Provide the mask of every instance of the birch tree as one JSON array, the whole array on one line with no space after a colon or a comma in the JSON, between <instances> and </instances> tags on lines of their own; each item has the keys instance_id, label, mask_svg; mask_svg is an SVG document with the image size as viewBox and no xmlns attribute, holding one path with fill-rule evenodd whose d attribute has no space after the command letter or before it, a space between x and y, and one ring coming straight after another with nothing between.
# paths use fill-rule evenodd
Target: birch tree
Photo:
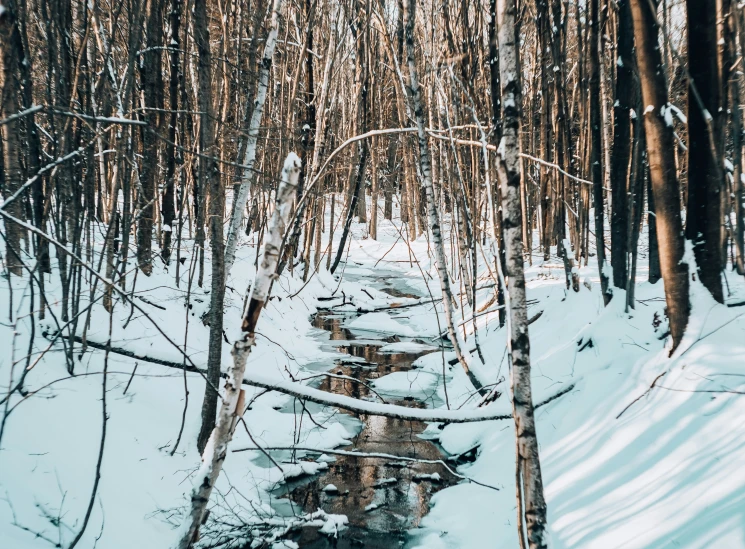
<instances>
[{"instance_id":1,"label":"birch tree","mask_svg":"<svg viewBox=\"0 0 745 549\"><path fill-rule=\"evenodd\" d=\"M255 331L261 311L268 298L272 280L276 272L281 243L286 231L301 165L296 154L290 153L285 161L275 203L275 208L270 221L262 258L243 317L241 328L244 336L235 342L231 353L233 361L227 380L217 423L210 436L202 455L202 464L195 479L191 495L191 510L179 534L178 549L190 549L199 538L199 529L203 522L214 486L220 474L236 427L244 412L245 394L242 386L247 360L255 343Z\"/></svg>"},{"instance_id":2,"label":"birch tree","mask_svg":"<svg viewBox=\"0 0 745 549\"><path fill-rule=\"evenodd\" d=\"M420 170L427 203L427 215L435 257L435 263L439 278L443 299L443 305L449 338L452 343L457 357L476 390L482 390L482 383L477 379L470 366L470 357L460 334L455 326L453 304L454 300L448 273L440 220L434 193L431 171L431 159L424 117L425 110L417 72L415 52L414 31L416 12L416 0L406 0L404 13L405 23L405 37L407 60L409 71L409 85L414 117L417 127Z\"/></svg>"},{"instance_id":3,"label":"birch tree","mask_svg":"<svg viewBox=\"0 0 745 549\"><path fill-rule=\"evenodd\" d=\"M242 223L247 200L253 179L259 133L265 103L268 91L270 74L279 28L279 14L282 4L282 0L273 0L269 29L262 58L260 64L258 87L247 135L247 141L245 153L242 159L243 169L241 181L238 190L233 199L233 207L228 230L225 251L225 278L227 281L234 262L239 235L239 230Z\"/></svg>"},{"instance_id":4,"label":"birch tree","mask_svg":"<svg viewBox=\"0 0 745 549\"><path fill-rule=\"evenodd\" d=\"M523 536L527 536L527 548L542 549L548 547L548 539L546 530L547 508L544 496L531 387L530 345L523 264L522 219L520 196L520 145L519 141L520 123L519 107L521 96L519 79L520 67L517 47L519 32L515 0L497 0L497 7L500 77L503 117L502 121L503 133L498 152L498 166L501 182L506 255L506 274L508 278L509 330L508 348L511 359L511 379L512 403L516 435L518 533L521 547L526 547Z\"/></svg>"}]
</instances>

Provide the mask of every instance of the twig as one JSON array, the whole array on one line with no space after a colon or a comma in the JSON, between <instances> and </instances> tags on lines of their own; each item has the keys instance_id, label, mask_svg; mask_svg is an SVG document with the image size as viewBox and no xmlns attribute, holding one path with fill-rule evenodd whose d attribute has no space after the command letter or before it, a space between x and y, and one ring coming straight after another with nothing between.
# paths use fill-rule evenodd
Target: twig
<instances>
[{"instance_id":1,"label":"twig","mask_svg":"<svg viewBox=\"0 0 745 549\"><path fill-rule=\"evenodd\" d=\"M460 474L455 471L443 460L432 460L428 459L414 458L383 453L366 453L353 451L335 450L293 446L291 447L270 447L262 448L258 446L255 448L248 447L233 450L233 452L240 452L258 450L263 452L268 451L304 451L322 454L324 453L328 454L362 458L381 459L427 464L440 464L452 475L475 484L497 491L501 488L478 481L470 477Z\"/></svg>"},{"instance_id":2,"label":"twig","mask_svg":"<svg viewBox=\"0 0 745 549\"><path fill-rule=\"evenodd\" d=\"M112 307L109 314L109 335L104 358L102 389L102 430L97 462L95 472L94 482L87 510L81 528L67 549L74 549L82 537L87 527L93 508L101 475L101 468L103 457L106 437L107 419L107 405L106 407L108 363L113 327L113 314L114 308Z\"/></svg>"},{"instance_id":3,"label":"twig","mask_svg":"<svg viewBox=\"0 0 745 549\"><path fill-rule=\"evenodd\" d=\"M244 418L240 416L240 421L243 425L246 432L252 442L256 445L256 449L260 450L278 469L284 473L284 469L279 465L279 463L274 460L271 455L260 446L256 441L250 432Z\"/></svg>"},{"instance_id":4,"label":"twig","mask_svg":"<svg viewBox=\"0 0 745 549\"><path fill-rule=\"evenodd\" d=\"M136 362L131 375L125 388L122 395L126 395L128 389L135 375L138 365L138 363Z\"/></svg>"},{"instance_id":5,"label":"twig","mask_svg":"<svg viewBox=\"0 0 745 549\"><path fill-rule=\"evenodd\" d=\"M616 417L618 420L623 414L627 410L634 404L649 393L655 386L658 380L664 376L669 372L665 371L658 375L653 381L649 388L647 389L624 408Z\"/></svg>"}]
</instances>

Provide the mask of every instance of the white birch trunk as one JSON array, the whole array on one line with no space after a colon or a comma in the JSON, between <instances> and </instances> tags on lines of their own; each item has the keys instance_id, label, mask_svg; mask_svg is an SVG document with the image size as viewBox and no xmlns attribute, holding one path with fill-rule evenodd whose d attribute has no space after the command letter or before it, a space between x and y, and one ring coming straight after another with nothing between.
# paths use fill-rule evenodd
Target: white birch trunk
<instances>
[{"instance_id":1,"label":"white birch trunk","mask_svg":"<svg viewBox=\"0 0 745 549\"><path fill-rule=\"evenodd\" d=\"M517 488L518 530L522 546L524 523L528 544L531 549L543 549L547 547L546 520L546 505L544 497L535 424L530 375L530 348L523 262L522 219L520 187L519 103L521 99L518 79L519 65L516 41L516 0L498 0L497 15L503 114L503 135L498 151L500 179L502 184L503 214L509 299L508 329L510 334L509 346L511 361L511 382L513 413L515 420L517 452Z\"/></svg>"},{"instance_id":2,"label":"white birch trunk","mask_svg":"<svg viewBox=\"0 0 745 549\"><path fill-rule=\"evenodd\" d=\"M295 153L290 153L284 163L281 182L276 195L276 203L265 240L263 257L255 278L248 307L243 319L242 327L245 337L236 341L232 350L233 364L225 386L225 392L216 425L205 448L202 458L202 465L197 475L191 495L191 512L182 530L177 549L190 549L199 538L199 529L204 518L213 488L219 476L236 426L243 412L244 392L241 388L247 360L254 342L254 332L261 310L268 297L269 288L276 272L280 248L290 214L300 171L300 160Z\"/></svg>"},{"instance_id":3,"label":"white birch trunk","mask_svg":"<svg viewBox=\"0 0 745 549\"><path fill-rule=\"evenodd\" d=\"M427 133L424 122L424 113L422 96L418 81L415 57L414 32L416 0L407 0L405 14L405 38L410 79L411 98L413 103L414 117L416 121L420 155L420 168L422 182L425 188L428 220L432 236L432 242L435 253L435 262L440 281L443 298L443 306L448 329L448 334L458 359L475 388L481 392L483 387L482 383L475 377L470 367L470 355L464 351L465 347L462 337L455 326L453 315L453 296L450 286L444 246L441 233L440 221L434 194L431 170L431 160Z\"/></svg>"},{"instance_id":4,"label":"white birch trunk","mask_svg":"<svg viewBox=\"0 0 745 549\"><path fill-rule=\"evenodd\" d=\"M244 165L242 178L237 194L233 197L234 204L228 230L225 253L225 279L227 282L234 260L246 203L254 176L254 166L260 126L265 102L267 96L271 66L278 34L279 22L279 13L283 0L273 0L270 25L260 66L258 87L248 131L246 150L242 163Z\"/></svg>"}]
</instances>

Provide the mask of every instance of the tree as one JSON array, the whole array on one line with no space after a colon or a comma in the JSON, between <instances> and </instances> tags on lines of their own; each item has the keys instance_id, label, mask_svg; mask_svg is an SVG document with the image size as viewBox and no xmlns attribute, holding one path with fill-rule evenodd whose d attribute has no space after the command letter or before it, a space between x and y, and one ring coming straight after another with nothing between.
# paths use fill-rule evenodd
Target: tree
<instances>
[{"instance_id":1,"label":"tree","mask_svg":"<svg viewBox=\"0 0 745 549\"><path fill-rule=\"evenodd\" d=\"M659 25L652 9L655 5L649 0L631 0L638 66L640 75L644 110L644 121L651 182L655 206L654 213L659 252L660 270L664 280L667 311L672 339L671 353L677 348L685 332L690 313L688 266L684 256L683 228L681 219L679 186L674 163L674 139L672 126L666 123L665 116L668 107L667 84L658 42Z\"/></svg>"},{"instance_id":2,"label":"tree","mask_svg":"<svg viewBox=\"0 0 745 549\"><path fill-rule=\"evenodd\" d=\"M616 71L616 93L613 120L613 143L611 155L610 178L612 199L611 204L611 262L613 274L613 285L624 290L627 282L628 226L629 163L631 155L631 110L638 107L633 103L635 71L636 62L633 51L633 24L629 0L619 0L618 6L617 56Z\"/></svg>"},{"instance_id":3,"label":"tree","mask_svg":"<svg viewBox=\"0 0 745 549\"><path fill-rule=\"evenodd\" d=\"M137 240L137 259L140 270L148 276L152 271L152 235L153 231L157 181L159 176L159 141L157 136L163 117L164 100L163 93L162 63L163 7L160 0L148 0L147 11L146 44L142 56L141 73L144 102L147 109L144 118L150 127L143 133L143 168L138 195Z\"/></svg>"},{"instance_id":4,"label":"tree","mask_svg":"<svg viewBox=\"0 0 745 549\"><path fill-rule=\"evenodd\" d=\"M722 98L718 54L717 4L709 0L686 0L688 26L688 133L689 137L688 154L688 193L685 236L692 244L700 280L718 302L724 302L721 275L723 265L722 232L723 221L721 196L724 183L720 149L721 145L720 131Z\"/></svg>"},{"instance_id":5,"label":"tree","mask_svg":"<svg viewBox=\"0 0 745 549\"><path fill-rule=\"evenodd\" d=\"M508 347L512 365L511 387L516 436L518 533L521 547L526 547L523 540L524 530L529 549L542 549L548 547L546 528L547 508L544 496L531 388L530 348L523 264L522 221L520 198L520 117L518 108L521 98L519 78L520 68L518 48L519 30L515 0L498 0L497 15L501 77L501 93L503 112L503 134L499 149L499 171L502 192L508 286L509 320L509 340Z\"/></svg>"},{"instance_id":6,"label":"tree","mask_svg":"<svg viewBox=\"0 0 745 549\"><path fill-rule=\"evenodd\" d=\"M222 358L223 324L223 307L225 291L225 251L223 237L223 222L225 206L225 197L219 175L219 169L214 158L201 157L199 161L199 179L202 185L209 189L209 218L210 242L212 254L211 271L211 291L209 321L210 332L209 337L207 382L202 410L202 422L197 444L199 452L203 452L208 439L215 425L215 417L217 410L218 395L215 389L219 386ZM198 100L200 115L200 150L207 152L212 151L215 140L215 119L213 113L212 78L212 59L207 14L206 0L195 0L194 9L194 37L198 52Z\"/></svg>"},{"instance_id":7,"label":"tree","mask_svg":"<svg viewBox=\"0 0 745 549\"><path fill-rule=\"evenodd\" d=\"M609 279L605 254L604 225L604 200L602 154L600 66L599 45L600 37L599 0L590 0L591 19L590 24L590 133L590 167L592 175L596 249L601 287L604 302L606 306L612 297L609 287Z\"/></svg>"}]
</instances>

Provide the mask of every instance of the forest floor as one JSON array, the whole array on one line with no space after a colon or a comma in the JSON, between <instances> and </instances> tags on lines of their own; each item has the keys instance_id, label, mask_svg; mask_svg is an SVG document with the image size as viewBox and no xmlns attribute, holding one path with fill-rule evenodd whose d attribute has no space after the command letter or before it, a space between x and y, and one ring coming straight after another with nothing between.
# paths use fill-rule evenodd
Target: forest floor
<instances>
[{"instance_id":1,"label":"forest floor","mask_svg":"<svg viewBox=\"0 0 745 549\"><path fill-rule=\"evenodd\" d=\"M622 290L603 308L594 260L579 270L584 283L577 294L566 290L561 260L545 261L536 254L527 272L530 317L543 313L530 326L534 403L567 389L567 393L535 411L553 548L697 548L710 547L745 548L745 377L745 308L716 304L694 283L691 322L681 347L669 358L664 324L662 283L648 284L643 259L638 275L636 309L626 314ZM270 452L276 464L256 450L229 453L204 533L203 542L236 547L257 539L280 548L320 543L288 530L310 524L332 538L354 528L395 529L395 544L425 548L517 547L515 495L514 426L510 420L451 425L410 426L404 445L391 438L392 421L373 417L356 418L329 408L303 407L284 395L248 387L250 405L230 449L256 448L249 435L262 447L302 446L320 451L381 444L390 453L412 452L423 457L460 456L456 472L481 484L455 478L433 465L395 473L381 463L352 466L362 459L307 452ZM348 380L318 376L325 371L350 375L364 370L371 388L387 399L431 407L472 407L476 399L467 377L438 338L445 324L439 304L391 308L438 298L440 290L425 236L408 244L395 224L381 222L378 241L366 237L364 225L354 225L341 283L322 269L305 285L299 273L285 273L274 285L274 296L259 321L257 343L247 369L280 379L301 378L338 393L360 386ZM209 330L199 320L209 303L208 282L187 292L193 256L186 252L178 287L173 264L137 278L134 296L138 308L118 303L112 318L111 345L139 355L138 359L111 352L106 367L106 427L100 483L81 548L169 548L187 509L190 481L200 464L195 445L205 384L200 375L149 362L144 357L183 363L182 348L198 366L205 366ZM57 341L26 376L27 397L15 394L3 406L6 420L0 447L0 547L25 549L68 545L80 527L89 504L102 436L103 350L75 351L75 377L68 374L62 346ZM58 327L51 317L36 322L36 338L30 342L29 294L26 280L0 283L3 317L0 326L0 380L17 380L30 348L34 362ZM484 364L474 369L484 383L499 382L500 397L492 406L510 407L506 335L495 312L476 318ZM244 291L254 276L255 241L243 245L227 286L223 362L227 369L231 344L239 335ZM94 304L86 338L104 345L109 337L109 313ZM730 305L745 301L742 277L728 276ZM48 284L49 301L60 298L55 274ZM412 478L416 473L438 473L444 482ZM491 288L478 293L477 308L490 300ZM469 349L474 342L472 321L465 324ZM464 296L458 316L468 318L471 313ZM491 283L482 261L480 286ZM367 386L357 395L373 399ZM334 483L340 494L322 489ZM319 307L334 311L316 317ZM374 363L392 367L364 369ZM184 416L183 435L175 448Z\"/></svg>"}]
</instances>

